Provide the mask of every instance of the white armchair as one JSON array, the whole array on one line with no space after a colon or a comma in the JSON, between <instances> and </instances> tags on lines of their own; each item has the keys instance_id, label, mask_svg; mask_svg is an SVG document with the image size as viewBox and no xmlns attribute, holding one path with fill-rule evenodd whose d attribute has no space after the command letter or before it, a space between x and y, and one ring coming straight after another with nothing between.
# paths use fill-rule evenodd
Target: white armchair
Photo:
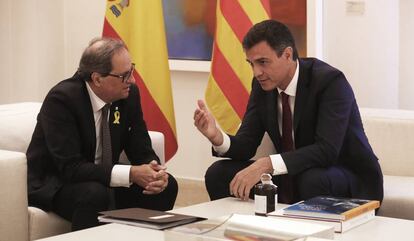
<instances>
[{"instance_id":1,"label":"white armchair","mask_svg":"<svg viewBox=\"0 0 414 241\"><path fill-rule=\"evenodd\" d=\"M58 216L52 212L46 212L40 209L28 206L27 193L27 162L25 154L33 132L36 122L37 115L42 103L26 102L24 103L8 104L0 105L0 173L3 183L0 188L0 198L1 202L0 209L0 241L9 241L7 240L21 241L34 240L71 231L71 224ZM153 148L163 163L164 161L164 137L162 133L149 131ZM124 155L120 159L125 159Z\"/></svg>"},{"instance_id":2,"label":"white armchair","mask_svg":"<svg viewBox=\"0 0 414 241\"><path fill-rule=\"evenodd\" d=\"M414 152L414 111L400 110L361 108L360 111L365 131L372 147L379 160L384 177L384 198L378 213L381 216L414 220L414 186L414 164L413 160ZM276 153L275 149L267 133L258 150L254 159L274 153Z\"/></svg>"}]
</instances>

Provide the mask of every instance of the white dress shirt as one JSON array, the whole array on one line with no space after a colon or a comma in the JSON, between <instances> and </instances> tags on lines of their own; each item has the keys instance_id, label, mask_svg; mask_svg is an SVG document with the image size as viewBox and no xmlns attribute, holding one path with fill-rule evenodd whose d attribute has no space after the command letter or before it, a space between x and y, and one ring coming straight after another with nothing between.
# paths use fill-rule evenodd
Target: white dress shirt
<instances>
[{"instance_id":1,"label":"white dress shirt","mask_svg":"<svg viewBox=\"0 0 414 241\"><path fill-rule=\"evenodd\" d=\"M92 106L94 118L95 127L96 135L96 143L95 160L95 164L99 165L102 161L102 154L101 131L102 113L102 109L106 103L95 94L89 85L88 81L86 85L87 89L89 95ZM131 165L114 165L111 173L110 186L113 187L129 187L130 185L129 177ZM109 111L108 114L105 118L109 119Z\"/></svg>"},{"instance_id":2,"label":"white dress shirt","mask_svg":"<svg viewBox=\"0 0 414 241\"><path fill-rule=\"evenodd\" d=\"M299 64L296 60L296 68L294 76L285 90L277 89L279 93L277 102L278 104L277 109L278 107L278 123L279 133L282 133L282 103L280 94L282 91L289 95L289 103L291 111L293 117L295 103L297 85L299 73ZM287 168L283 159L280 154L272 154L270 156L272 164L273 170L273 175L280 175L288 173ZM213 144L213 149L220 155L224 154L229 150L231 143L229 136L222 131L223 137L223 144L219 146L214 146ZM292 130L292 139L294 143L294 130ZM293 127L293 122L292 124Z\"/></svg>"}]
</instances>

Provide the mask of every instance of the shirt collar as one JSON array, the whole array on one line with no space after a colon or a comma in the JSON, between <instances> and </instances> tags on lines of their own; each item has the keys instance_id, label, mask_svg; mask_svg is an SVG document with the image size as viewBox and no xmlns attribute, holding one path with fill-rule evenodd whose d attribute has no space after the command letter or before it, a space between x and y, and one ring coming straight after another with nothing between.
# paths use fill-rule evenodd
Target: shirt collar
<instances>
[{"instance_id":1,"label":"shirt collar","mask_svg":"<svg viewBox=\"0 0 414 241\"><path fill-rule=\"evenodd\" d=\"M282 90L278 88L277 89L279 93L284 92L288 95L291 96L295 96L296 94L297 85L299 73L299 63L297 59L296 61L297 66L295 72L295 73L292 79L289 84L285 90Z\"/></svg>"},{"instance_id":2,"label":"shirt collar","mask_svg":"<svg viewBox=\"0 0 414 241\"><path fill-rule=\"evenodd\" d=\"M101 110L106 104L105 102L96 95L92 89L89 84L89 82L86 82L87 89L90 99L92 106L93 112L95 113Z\"/></svg>"}]
</instances>

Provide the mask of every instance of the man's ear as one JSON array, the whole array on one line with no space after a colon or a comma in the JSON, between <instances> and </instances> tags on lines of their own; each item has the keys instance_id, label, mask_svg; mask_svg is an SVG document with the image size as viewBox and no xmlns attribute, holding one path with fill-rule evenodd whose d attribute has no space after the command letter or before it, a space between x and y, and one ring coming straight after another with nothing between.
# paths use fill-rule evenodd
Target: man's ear
<instances>
[{"instance_id":1,"label":"man's ear","mask_svg":"<svg viewBox=\"0 0 414 241\"><path fill-rule=\"evenodd\" d=\"M286 59L291 60L293 60L293 51L292 47L288 46L289 47L286 47L283 54L286 58Z\"/></svg>"},{"instance_id":2,"label":"man's ear","mask_svg":"<svg viewBox=\"0 0 414 241\"><path fill-rule=\"evenodd\" d=\"M95 72L94 71L91 75L91 79L93 84L98 87L101 85L101 75L99 73Z\"/></svg>"}]
</instances>

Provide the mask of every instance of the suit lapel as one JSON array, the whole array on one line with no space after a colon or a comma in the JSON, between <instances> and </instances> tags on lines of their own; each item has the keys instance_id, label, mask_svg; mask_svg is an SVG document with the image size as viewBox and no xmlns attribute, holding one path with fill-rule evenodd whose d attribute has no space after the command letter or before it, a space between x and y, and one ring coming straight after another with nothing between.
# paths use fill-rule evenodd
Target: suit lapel
<instances>
[{"instance_id":1,"label":"suit lapel","mask_svg":"<svg viewBox=\"0 0 414 241\"><path fill-rule=\"evenodd\" d=\"M294 118L293 122L295 135L296 135L296 131L298 127L299 122L307 101L309 92L307 85L308 81L308 78L304 64L302 60L299 60L299 65L300 65L298 81L295 100L295 105L293 118Z\"/></svg>"},{"instance_id":2,"label":"suit lapel","mask_svg":"<svg viewBox=\"0 0 414 241\"><path fill-rule=\"evenodd\" d=\"M268 92L266 102L268 103L266 112L268 117L267 120L268 121L267 126L268 133L274 144L277 151L280 152L281 148L280 143L281 136L279 131L278 122L278 121L277 98L278 94L277 90L273 90L275 91Z\"/></svg>"},{"instance_id":3,"label":"suit lapel","mask_svg":"<svg viewBox=\"0 0 414 241\"><path fill-rule=\"evenodd\" d=\"M95 160L96 144L96 137L95 124L94 115L91 102L86 86L86 82L82 80L79 81L82 81L83 86L82 91L83 91L82 98L78 104L82 106L85 106L85 108L80 107L79 109L84 111L83 115L85 116L84 120L86 121L86 126L85 135L87 139L85 142L87 145L90 151L88 151L89 156L88 160ZM87 103L86 105L84 104Z\"/></svg>"}]
</instances>

